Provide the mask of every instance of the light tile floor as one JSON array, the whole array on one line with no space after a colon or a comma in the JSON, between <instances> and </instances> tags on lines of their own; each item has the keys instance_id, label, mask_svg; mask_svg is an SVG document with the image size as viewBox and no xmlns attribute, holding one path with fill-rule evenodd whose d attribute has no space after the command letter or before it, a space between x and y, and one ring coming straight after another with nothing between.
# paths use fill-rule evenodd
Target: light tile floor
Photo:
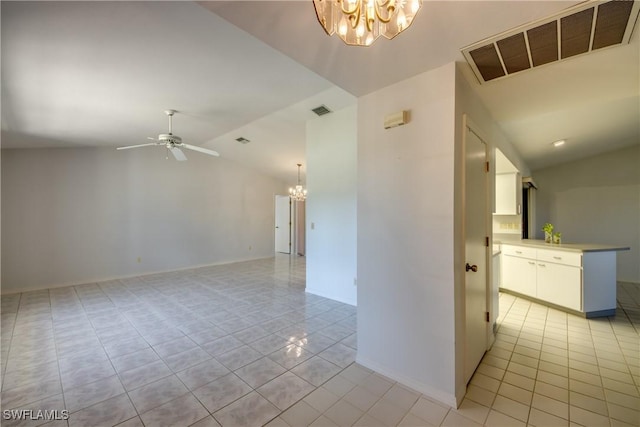
<instances>
[{"instance_id":1,"label":"light tile floor","mask_svg":"<svg viewBox=\"0 0 640 427\"><path fill-rule=\"evenodd\" d=\"M281 256L275 258L94 284L2 296L1 317L2 409L69 410L70 420L49 423L53 426L219 426L407 426L499 426L640 425L640 286L619 283L619 308L615 317L587 320L502 293L499 327L496 343L485 356L471 382L461 407L454 410L355 363L356 345L356 308L304 292L305 272L304 258ZM2 426L44 424L44 420L21 422L3 420Z\"/></svg>"}]
</instances>

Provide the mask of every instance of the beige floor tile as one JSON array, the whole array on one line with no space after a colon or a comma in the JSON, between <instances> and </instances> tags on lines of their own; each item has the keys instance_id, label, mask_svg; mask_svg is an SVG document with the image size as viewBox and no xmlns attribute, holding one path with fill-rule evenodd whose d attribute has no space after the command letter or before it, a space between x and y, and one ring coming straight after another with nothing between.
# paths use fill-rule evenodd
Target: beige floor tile
<instances>
[{"instance_id":1,"label":"beige floor tile","mask_svg":"<svg viewBox=\"0 0 640 427\"><path fill-rule=\"evenodd\" d=\"M606 416L608 415L607 407L605 401L571 391L570 392L569 401L571 406L580 408Z\"/></svg>"},{"instance_id":2,"label":"beige floor tile","mask_svg":"<svg viewBox=\"0 0 640 427\"><path fill-rule=\"evenodd\" d=\"M510 384L529 391L533 391L535 383L535 380L531 378L517 374L513 372L507 371L502 382Z\"/></svg>"},{"instance_id":3,"label":"beige floor tile","mask_svg":"<svg viewBox=\"0 0 640 427\"><path fill-rule=\"evenodd\" d=\"M530 407L529 406L503 396L497 395L495 400L493 404L492 409L519 420L525 422L527 422Z\"/></svg>"},{"instance_id":4,"label":"beige floor tile","mask_svg":"<svg viewBox=\"0 0 640 427\"><path fill-rule=\"evenodd\" d=\"M570 421L578 424L583 426L604 427L610 426L609 418L605 416L574 406L570 406Z\"/></svg>"},{"instance_id":5,"label":"beige floor tile","mask_svg":"<svg viewBox=\"0 0 640 427\"><path fill-rule=\"evenodd\" d=\"M470 400L465 397L459 407L455 411L464 417L470 419L479 424L483 424L487 417L490 410L489 406L482 405Z\"/></svg>"},{"instance_id":6,"label":"beige floor tile","mask_svg":"<svg viewBox=\"0 0 640 427\"><path fill-rule=\"evenodd\" d=\"M538 368L539 370L561 376L568 377L569 369L567 365L560 365L543 360L541 360Z\"/></svg>"},{"instance_id":7,"label":"beige floor tile","mask_svg":"<svg viewBox=\"0 0 640 427\"><path fill-rule=\"evenodd\" d=\"M398 425L400 427L429 427L433 425L427 422L427 421L420 418L412 413L408 413L400 422Z\"/></svg>"},{"instance_id":8,"label":"beige floor tile","mask_svg":"<svg viewBox=\"0 0 640 427\"><path fill-rule=\"evenodd\" d=\"M324 416L320 416L319 418L315 420L313 424L311 424L311 427L340 427L328 418Z\"/></svg>"},{"instance_id":9,"label":"beige floor tile","mask_svg":"<svg viewBox=\"0 0 640 427\"><path fill-rule=\"evenodd\" d=\"M378 374L374 373L358 383L361 386L378 397L382 396L393 386L394 382L389 380Z\"/></svg>"},{"instance_id":10,"label":"beige floor tile","mask_svg":"<svg viewBox=\"0 0 640 427\"><path fill-rule=\"evenodd\" d=\"M535 408L532 408L530 414L529 418L528 425L532 426L541 427L565 427L569 425L569 421L567 419L558 417Z\"/></svg>"},{"instance_id":11,"label":"beige floor tile","mask_svg":"<svg viewBox=\"0 0 640 427\"><path fill-rule=\"evenodd\" d=\"M504 396L528 406L530 405L533 393L532 392L512 385L505 382L503 382L499 388L498 395Z\"/></svg>"},{"instance_id":12,"label":"beige floor tile","mask_svg":"<svg viewBox=\"0 0 640 427\"><path fill-rule=\"evenodd\" d=\"M420 394L401 385L396 383L392 388L388 390L382 398L383 399L401 408L408 410L414 405L420 396Z\"/></svg>"},{"instance_id":13,"label":"beige floor tile","mask_svg":"<svg viewBox=\"0 0 640 427\"><path fill-rule=\"evenodd\" d=\"M328 409L340 399L340 397L332 393L323 387L319 387L314 391L304 398L304 401L317 410L322 413Z\"/></svg>"},{"instance_id":14,"label":"beige floor tile","mask_svg":"<svg viewBox=\"0 0 640 427\"><path fill-rule=\"evenodd\" d=\"M495 398L496 394L485 389L470 384L467 389L467 394L466 392L465 398L484 406L491 407Z\"/></svg>"},{"instance_id":15,"label":"beige floor tile","mask_svg":"<svg viewBox=\"0 0 640 427\"><path fill-rule=\"evenodd\" d=\"M569 418L569 407L568 403L553 399L543 395L535 393L533 397L532 402L532 407L561 418L568 420Z\"/></svg>"},{"instance_id":16,"label":"beige floor tile","mask_svg":"<svg viewBox=\"0 0 640 427\"><path fill-rule=\"evenodd\" d=\"M511 361L507 369L508 372L513 372L519 375L534 379L536 378L539 369L527 366Z\"/></svg>"},{"instance_id":17,"label":"beige floor tile","mask_svg":"<svg viewBox=\"0 0 640 427\"><path fill-rule=\"evenodd\" d=\"M496 393L500 385L500 381L496 379L482 374L476 371L471 380L470 383L471 384L489 391Z\"/></svg>"},{"instance_id":18,"label":"beige floor tile","mask_svg":"<svg viewBox=\"0 0 640 427\"><path fill-rule=\"evenodd\" d=\"M534 394L539 394L564 403L569 403L569 391L565 388L559 387L549 384L542 382L536 382Z\"/></svg>"},{"instance_id":19,"label":"beige floor tile","mask_svg":"<svg viewBox=\"0 0 640 427\"><path fill-rule=\"evenodd\" d=\"M640 407L630 408L618 405L611 403L607 403L608 411L610 418L622 421L631 424L636 423L640 426Z\"/></svg>"},{"instance_id":20,"label":"beige floor tile","mask_svg":"<svg viewBox=\"0 0 640 427\"><path fill-rule=\"evenodd\" d=\"M354 427L388 427L389 425L390 424L386 424L379 420L373 417L367 413L366 413L362 415L362 417L354 424Z\"/></svg>"},{"instance_id":21,"label":"beige floor tile","mask_svg":"<svg viewBox=\"0 0 640 427\"><path fill-rule=\"evenodd\" d=\"M321 413L304 401L300 401L284 412L280 416L289 426L299 426L301 427L311 425L321 414Z\"/></svg>"},{"instance_id":22,"label":"beige floor tile","mask_svg":"<svg viewBox=\"0 0 640 427\"><path fill-rule=\"evenodd\" d=\"M379 398L378 396L372 393L368 390L359 385L357 385L342 398L346 401L364 412L368 411L375 403Z\"/></svg>"},{"instance_id":23,"label":"beige floor tile","mask_svg":"<svg viewBox=\"0 0 640 427\"><path fill-rule=\"evenodd\" d=\"M605 389L605 397L607 402L611 403L632 409L636 409L640 408L640 398L626 394L610 390Z\"/></svg>"},{"instance_id":24,"label":"beige floor tile","mask_svg":"<svg viewBox=\"0 0 640 427\"><path fill-rule=\"evenodd\" d=\"M485 426L490 427L525 427L526 423L494 410L491 410L488 415L487 419L485 422Z\"/></svg>"},{"instance_id":25,"label":"beige floor tile","mask_svg":"<svg viewBox=\"0 0 640 427\"><path fill-rule=\"evenodd\" d=\"M454 427L479 427L483 425L465 417L459 413L454 411L450 411L445 418L441 426Z\"/></svg>"},{"instance_id":26,"label":"beige floor tile","mask_svg":"<svg viewBox=\"0 0 640 427\"><path fill-rule=\"evenodd\" d=\"M322 414L335 423L340 426L348 426L354 424L364 413L364 412L344 400L340 400L330 408Z\"/></svg>"},{"instance_id":27,"label":"beige floor tile","mask_svg":"<svg viewBox=\"0 0 640 427\"><path fill-rule=\"evenodd\" d=\"M400 407L384 399L382 399L377 402L368 410L367 414L389 426L394 426L398 424L408 412L408 409Z\"/></svg>"},{"instance_id":28,"label":"beige floor tile","mask_svg":"<svg viewBox=\"0 0 640 427\"><path fill-rule=\"evenodd\" d=\"M440 425L446 416L450 409L440 404L431 401L423 397L422 396L410 410L411 413L433 425Z\"/></svg>"},{"instance_id":29,"label":"beige floor tile","mask_svg":"<svg viewBox=\"0 0 640 427\"><path fill-rule=\"evenodd\" d=\"M341 375L337 375L325 383L323 387L335 395L341 398L357 385L346 379Z\"/></svg>"}]
</instances>

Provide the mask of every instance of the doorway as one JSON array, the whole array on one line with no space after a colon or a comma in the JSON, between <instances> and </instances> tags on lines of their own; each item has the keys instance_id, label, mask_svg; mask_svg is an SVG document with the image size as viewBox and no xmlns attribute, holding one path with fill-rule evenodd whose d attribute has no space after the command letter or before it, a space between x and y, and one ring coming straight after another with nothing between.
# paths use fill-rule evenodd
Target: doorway
<instances>
[{"instance_id":1,"label":"doorway","mask_svg":"<svg viewBox=\"0 0 640 427\"><path fill-rule=\"evenodd\" d=\"M291 252L291 207L291 200L289 196L275 195L275 251L281 253L290 254Z\"/></svg>"},{"instance_id":2,"label":"doorway","mask_svg":"<svg viewBox=\"0 0 640 427\"><path fill-rule=\"evenodd\" d=\"M488 302L489 293L487 286L490 277L488 262L489 258L488 247L488 178L487 145L466 120L465 125L463 142L464 150L464 208L465 272L464 280L465 292L465 383L468 383L485 353L487 348L488 321L489 317Z\"/></svg>"}]
</instances>

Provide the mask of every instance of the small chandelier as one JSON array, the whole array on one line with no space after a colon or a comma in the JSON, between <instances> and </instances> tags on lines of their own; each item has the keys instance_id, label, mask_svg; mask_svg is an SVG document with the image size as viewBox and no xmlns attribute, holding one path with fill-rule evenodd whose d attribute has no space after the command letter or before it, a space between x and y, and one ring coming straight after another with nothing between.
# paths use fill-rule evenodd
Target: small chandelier
<instances>
[{"instance_id":1,"label":"small chandelier","mask_svg":"<svg viewBox=\"0 0 640 427\"><path fill-rule=\"evenodd\" d=\"M328 35L338 34L341 39L348 45L369 46L382 34L386 39L391 39L410 26L414 17L420 8L423 0L313 0L318 20Z\"/></svg>"},{"instance_id":2,"label":"small chandelier","mask_svg":"<svg viewBox=\"0 0 640 427\"><path fill-rule=\"evenodd\" d=\"M298 169L298 178L297 185L293 188L289 188L289 194L291 198L292 199L296 201L303 201L306 199L307 195L307 190L303 188L303 187L300 182L300 169L302 165L303 164L297 163Z\"/></svg>"}]
</instances>

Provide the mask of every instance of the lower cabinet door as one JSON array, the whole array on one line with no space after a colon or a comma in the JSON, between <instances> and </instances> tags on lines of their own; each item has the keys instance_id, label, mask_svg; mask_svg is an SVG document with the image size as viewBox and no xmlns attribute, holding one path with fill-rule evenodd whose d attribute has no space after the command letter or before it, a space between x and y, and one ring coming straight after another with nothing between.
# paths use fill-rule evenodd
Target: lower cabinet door
<instances>
[{"instance_id":1,"label":"lower cabinet door","mask_svg":"<svg viewBox=\"0 0 640 427\"><path fill-rule=\"evenodd\" d=\"M537 298L561 306L580 311L582 310L582 269L577 267L537 261Z\"/></svg>"},{"instance_id":2,"label":"lower cabinet door","mask_svg":"<svg viewBox=\"0 0 640 427\"><path fill-rule=\"evenodd\" d=\"M536 297L536 262L530 259L504 255L502 259L502 280L501 287L507 289L529 296Z\"/></svg>"}]
</instances>

